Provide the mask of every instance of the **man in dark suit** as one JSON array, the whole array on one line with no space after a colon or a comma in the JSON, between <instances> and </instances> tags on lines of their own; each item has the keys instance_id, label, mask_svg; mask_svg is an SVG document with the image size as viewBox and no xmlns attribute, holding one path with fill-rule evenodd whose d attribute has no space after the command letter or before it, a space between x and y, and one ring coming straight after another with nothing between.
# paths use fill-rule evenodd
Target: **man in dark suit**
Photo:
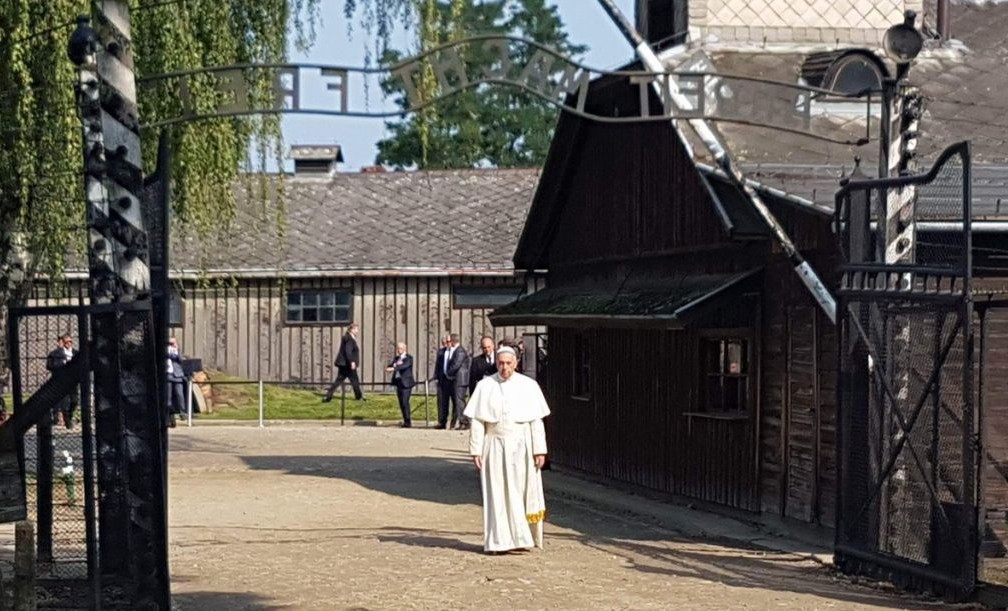
<instances>
[{"instance_id":1,"label":"man in dark suit","mask_svg":"<svg viewBox=\"0 0 1008 611\"><path fill-rule=\"evenodd\" d=\"M468 388L470 360L467 351L460 344L459 334L453 332L450 336L451 343L446 360L445 375L451 385L452 414L451 423L452 428L464 429L468 427L468 420L462 414L465 408L465 399Z\"/></svg>"},{"instance_id":2,"label":"man in dark suit","mask_svg":"<svg viewBox=\"0 0 1008 611\"><path fill-rule=\"evenodd\" d=\"M53 372L67 365L77 352L73 347L73 342L71 334L63 334L57 340L57 347L48 354L46 361L46 369ZM53 406L52 415L55 424L63 423L67 429L72 429L74 412L79 403L79 397L76 388L68 396L61 399L57 404Z\"/></svg>"},{"instance_id":3,"label":"man in dark suit","mask_svg":"<svg viewBox=\"0 0 1008 611\"><path fill-rule=\"evenodd\" d=\"M405 343L399 342L396 348L396 356L391 361L385 370L392 373L391 384L395 387L398 400L403 419L402 427L411 428L410 398L415 382L413 372L413 357L407 353L407 347Z\"/></svg>"},{"instance_id":4,"label":"man in dark suit","mask_svg":"<svg viewBox=\"0 0 1008 611\"><path fill-rule=\"evenodd\" d=\"M497 372L495 357L495 342L490 336L484 336L480 341L481 355L472 357L469 375L469 395L471 396L475 390L476 385L485 377L492 375Z\"/></svg>"},{"instance_id":5,"label":"man in dark suit","mask_svg":"<svg viewBox=\"0 0 1008 611\"><path fill-rule=\"evenodd\" d=\"M181 363L182 359L177 344L176 338L172 337L168 339L167 384L169 416L168 427L176 427L176 416L182 413L185 408L185 374Z\"/></svg>"},{"instance_id":6,"label":"man in dark suit","mask_svg":"<svg viewBox=\"0 0 1008 611\"><path fill-rule=\"evenodd\" d=\"M346 334L342 338L335 364L338 370L338 374L335 380L328 389L322 402L330 402L335 391L346 378L350 381L356 400L364 400L360 385L358 374L360 359L360 353L357 338L359 328L356 323L351 323Z\"/></svg>"},{"instance_id":7,"label":"man in dark suit","mask_svg":"<svg viewBox=\"0 0 1008 611\"><path fill-rule=\"evenodd\" d=\"M441 338L441 346L435 357L434 377L437 383L438 425L434 428L441 429L446 429L448 414L448 407L450 399L453 393L453 386L446 376L446 356L451 344L450 336L446 335Z\"/></svg>"}]
</instances>

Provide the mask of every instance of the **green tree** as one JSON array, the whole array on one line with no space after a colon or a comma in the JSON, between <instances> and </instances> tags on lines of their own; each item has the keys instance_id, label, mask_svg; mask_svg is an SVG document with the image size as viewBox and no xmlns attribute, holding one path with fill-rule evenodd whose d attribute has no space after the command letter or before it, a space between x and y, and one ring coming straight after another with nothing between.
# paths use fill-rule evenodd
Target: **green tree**
<instances>
[{"instance_id":1,"label":"green tree","mask_svg":"<svg viewBox=\"0 0 1008 611\"><path fill-rule=\"evenodd\" d=\"M498 167L527 167L541 165L546 156L558 113L555 107L531 93L495 84L487 84L461 92L400 120L385 123L390 135L378 143L377 162L400 167L417 167L426 169L475 167L487 165ZM477 34L505 34L523 37L547 45L570 57L585 52L585 47L570 43L556 8L546 4L545 0L367 0L361 11L374 17L379 4L391 4L403 15L415 16L418 26L414 48L403 51L390 49L382 44L391 34L394 24L377 19L371 22L369 33L376 37L373 52L388 65L406 56L432 49L443 43ZM462 47L468 74L476 74L493 62L493 53L474 46ZM417 90L421 103L437 96L437 84L428 64L421 75ZM391 77L383 82L385 92L395 96L400 107L406 110L408 106L401 80ZM516 65L524 65L535 50L515 48L511 57Z\"/></svg>"},{"instance_id":2,"label":"green tree","mask_svg":"<svg viewBox=\"0 0 1008 611\"><path fill-rule=\"evenodd\" d=\"M89 0L5 0L0 3L0 332L9 302L22 299L37 274L59 280L69 255L83 253L85 214L82 184L81 130L73 95L76 69L66 56L66 45L77 15L90 13ZM307 46L312 36L320 0L132 0L135 71L140 76L187 68L245 62L286 62L289 43ZM241 170L251 164L250 143L257 143L259 158L280 151L280 126L276 117L256 120L223 119L178 126L170 133L174 146L174 212L182 224L205 236L221 221L233 217L235 202L233 185ZM177 112L178 97L163 96L139 99L142 120L148 122ZM208 81L192 83L193 103L209 105L216 94ZM154 164L157 134L144 133L145 163ZM254 85L259 96L271 86L264 72ZM0 333L0 380L6 363L4 335ZM14 270L15 253L26 255L26 270Z\"/></svg>"}]
</instances>

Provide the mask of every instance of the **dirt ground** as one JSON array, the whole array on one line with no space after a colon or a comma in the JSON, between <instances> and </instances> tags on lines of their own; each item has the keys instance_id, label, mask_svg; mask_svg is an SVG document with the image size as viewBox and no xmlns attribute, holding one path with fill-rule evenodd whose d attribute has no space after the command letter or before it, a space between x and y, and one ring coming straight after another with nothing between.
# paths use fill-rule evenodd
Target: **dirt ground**
<instances>
[{"instance_id":1,"label":"dirt ground","mask_svg":"<svg viewBox=\"0 0 1008 611\"><path fill-rule=\"evenodd\" d=\"M946 607L855 584L802 556L728 546L685 537L625 512L612 512L559 491L559 481L570 476L545 472L548 511L546 548L525 555L488 556L481 553L482 529L478 480L464 452L464 433L416 429L291 425L259 429L253 426L204 426L172 431L170 469L171 565L175 606L181 611L256 609L368 610L375 609L595 609L937 609Z\"/></svg>"}]
</instances>

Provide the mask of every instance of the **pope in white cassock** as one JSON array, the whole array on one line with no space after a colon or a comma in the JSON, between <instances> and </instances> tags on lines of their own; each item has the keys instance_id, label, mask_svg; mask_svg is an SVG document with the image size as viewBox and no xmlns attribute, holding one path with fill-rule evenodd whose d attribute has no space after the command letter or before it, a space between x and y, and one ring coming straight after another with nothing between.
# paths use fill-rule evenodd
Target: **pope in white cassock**
<instances>
[{"instance_id":1,"label":"pope in white cassock","mask_svg":"<svg viewBox=\"0 0 1008 611\"><path fill-rule=\"evenodd\" d=\"M470 440L470 454L480 474L483 502L484 532L484 551L501 552L542 546L545 509L541 472L547 452L543 420L550 412L542 392L535 380L516 372L517 356L513 348L503 347L497 353L497 374L485 378L478 383L464 411L464 415L471 419Z\"/></svg>"}]
</instances>

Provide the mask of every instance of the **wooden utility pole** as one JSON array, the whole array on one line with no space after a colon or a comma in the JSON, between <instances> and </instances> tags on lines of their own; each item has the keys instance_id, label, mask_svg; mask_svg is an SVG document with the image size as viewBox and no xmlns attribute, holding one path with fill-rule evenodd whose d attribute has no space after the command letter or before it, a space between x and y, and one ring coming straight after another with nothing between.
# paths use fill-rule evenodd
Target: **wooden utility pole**
<instances>
[{"instance_id":1,"label":"wooden utility pole","mask_svg":"<svg viewBox=\"0 0 1008 611\"><path fill-rule=\"evenodd\" d=\"M13 611L36 611L37 607L36 584L35 574L36 566L34 524L28 520L17 522L15 528L15 551L13 599Z\"/></svg>"}]
</instances>

